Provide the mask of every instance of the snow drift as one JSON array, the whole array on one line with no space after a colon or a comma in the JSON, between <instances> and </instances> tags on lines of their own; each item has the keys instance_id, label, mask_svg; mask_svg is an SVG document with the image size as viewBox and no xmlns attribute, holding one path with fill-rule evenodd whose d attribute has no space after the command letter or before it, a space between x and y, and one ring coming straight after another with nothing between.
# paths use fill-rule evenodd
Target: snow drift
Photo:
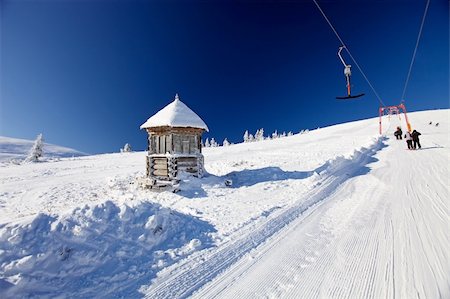
<instances>
[{"instance_id":1,"label":"snow drift","mask_svg":"<svg viewBox=\"0 0 450 299\"><path fill-rule=\"evenodd\" d=\"M45 214L39 214L27 223L0 225L0 271L3 277L10 277L14 285L9 293L7 287L2 297L43 296L94 297L100 294L104 296L113 296L135 297L139 286L149 280L157 270L170 264L195 250L201 249L211 243L207 233L215 231L210 225L193 217L181 214L151 203L142 203L134 207L124 205L118 206L109 200L102 204L75 209L71 214L58 217Z\"/></svg>"}]
</instances>

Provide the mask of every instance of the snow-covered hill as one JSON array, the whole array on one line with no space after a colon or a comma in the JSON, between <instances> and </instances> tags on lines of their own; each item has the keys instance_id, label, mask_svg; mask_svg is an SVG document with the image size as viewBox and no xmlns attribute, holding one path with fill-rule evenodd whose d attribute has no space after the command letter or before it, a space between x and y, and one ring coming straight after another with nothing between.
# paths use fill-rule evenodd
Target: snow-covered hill
<instances>
[{"instance_id":1,"label":"snow-covered hill","mask_svg":"<svg viewBox=\"0 0 450 299\"><path fill-rule=\"evenodd\" d=\"M385 136L378 136L378 118L327 127L284 138L204 150L207 176L202 179L191 178L182 181L180 193L154 193L139 189L134 181L145 172L145 152L89 156L57 161L0 167L0 297L9 298L36 296L85 298L89 297L208 298L350 298L446 298L450 297L448 217L450 142L450 110L412 112L409 117L413 127L421 132L422 150L408 151L404 140L394 140L393 133L396 126L405 124L396 117L384 117ZM231 187L224 186L225 179L233 182Z\"/></svg>"},{"instance_id":2,"label":"snow-covered hill","mask_svg":"<svg viewBox=\"0 0 450 299\"><path fill-rule=\"evenodd\" d=\"M21 161L25 159L33 145L34 141L22 139L0 136L0 164L4 164L9 162L12 160ZM69 148L46 143L44 145L44 159L50 159L67 157L71 157L84 156L88 154Z\"/></svg>"}]
</instances>

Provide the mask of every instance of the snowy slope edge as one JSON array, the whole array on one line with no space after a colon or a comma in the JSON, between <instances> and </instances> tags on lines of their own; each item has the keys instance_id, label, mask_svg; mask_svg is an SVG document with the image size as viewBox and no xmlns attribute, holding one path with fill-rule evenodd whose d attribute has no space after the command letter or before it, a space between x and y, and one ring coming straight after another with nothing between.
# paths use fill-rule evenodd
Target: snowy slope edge
<instances>
[{"instance_id":1,"label":"snowy slope edge","mask_svg":"<svg viewBox=\"0 0 450 299\"><path fill-rule=\"evenodd\" d=\"M0 136L0 163L7 163L14 159L23 160L27 156L30 149L32 148L34 141L30 140ZM69 148L46 143L44 143L44 158L59 158L70 157L85 156L89 154L82 152Z\"/></svg>"}]
</instances>

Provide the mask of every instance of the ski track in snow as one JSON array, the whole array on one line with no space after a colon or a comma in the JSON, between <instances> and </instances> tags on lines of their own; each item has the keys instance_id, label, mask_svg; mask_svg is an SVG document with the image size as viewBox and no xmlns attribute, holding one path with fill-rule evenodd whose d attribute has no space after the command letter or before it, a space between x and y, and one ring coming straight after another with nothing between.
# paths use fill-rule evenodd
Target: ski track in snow
<instances>
[{"instance_id":1,"label":"ski track in snow","mask_svg":"<svg viewBox=\"0 0 450 299\"><path fill-rule=\"evenodd\" d=\"M412 113L409 120L421 131L422 151L407 151L405 142L390 138L392 129L401 124L395 119L383 119L387 137L375 138L379 119L364 120L315 130L303 135L220 148L205 148L206 168L210 174L203 178L183 181L181 193L153 193L137 189L132 180L144 172L144 153L111 154L24 165L8 165L0 168L0 297L59 296L92 297L205 298L450 298L448 216L450 144L449 110ZM60 243L76 249L71 253L58 255ZM91 240L85 244L70 236L80 234ZM113 214L92 214L88 211L102 211L106 208ZM224 179L232 179L233 186L228 188L223 185ZM440 127L428 126L429 120L440 121ZM181 227L159 226L162 222ZM55 280L65 287L55 289ZM46 218L53 228L45 228ZM33 241L40 246L29 248ZM134 220L128 215L141 215ZM150 233L142 227L151 226Z\"/></svg>"}]
</instances>

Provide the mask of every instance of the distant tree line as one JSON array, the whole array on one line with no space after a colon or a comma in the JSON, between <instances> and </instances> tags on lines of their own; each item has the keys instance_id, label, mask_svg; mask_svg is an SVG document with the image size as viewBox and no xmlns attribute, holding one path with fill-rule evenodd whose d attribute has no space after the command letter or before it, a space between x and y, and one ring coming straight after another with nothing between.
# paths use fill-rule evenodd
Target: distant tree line
<instances>
[{"instance_id":1,"label":"distant tree line","mask_svg":"<svg viewBox=\"0 0 450 299\"><path fill-rule=\"evenodd\" d=\"M203 144L203 140L202 142L202 147L217 147L221 146L214 138L211 138L211 141L208 137ZM231 143L225 138L222 143L222 146L227 146L234 144L232 143Z\"/></svg>"},{"instance_id":2,"label":"distant tree line","mask_svg":"<svg viewBox=\"0 0 450 299\"><path fill-rule=\"evenodd\" d=\"M289 133L284 132L280 133L276 130L271 134L267 136L264 136L264 129L262 128L257 130L254 134L249 133L247 129L243 136L243 141L244 143L261 141L264 140L276 139L286 137L292 136L294 135L292 131L287 132ZM209 139L208 137L203 144L203 140L202 142L202 146L205 147L217 147L221 146L214 138ZM222 143L222 146L228 146L232 145L234 143L230 143L226 137ZM299 134L304 134L310 132L308 131L310 130L306 129L300 131Z\"/></svg>"}]
</instances>

